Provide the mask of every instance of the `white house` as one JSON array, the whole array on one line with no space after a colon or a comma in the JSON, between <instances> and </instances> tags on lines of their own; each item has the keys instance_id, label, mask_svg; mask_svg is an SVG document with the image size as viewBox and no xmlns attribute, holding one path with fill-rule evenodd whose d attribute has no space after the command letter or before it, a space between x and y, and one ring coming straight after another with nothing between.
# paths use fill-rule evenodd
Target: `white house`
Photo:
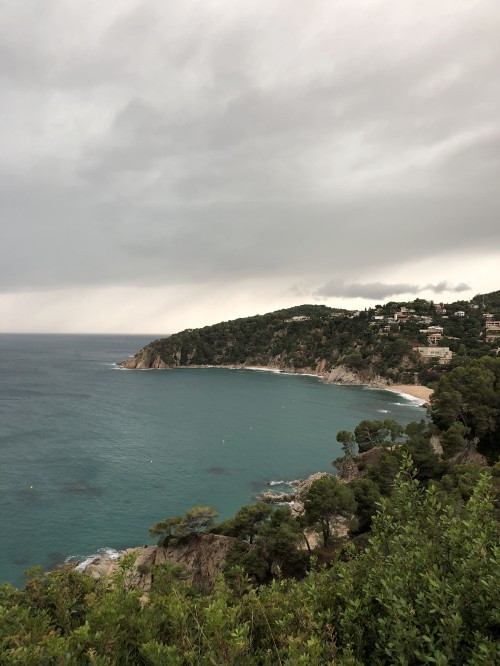
<instances>
[{"instance_id":1,"label":"white house","mask_svg":"<svg viewBox=\"0 0 500 666\"><path fill-rule=\"evenodd\" d=\"M420 356L422 360L438 360L439 364L446 364L453 358L453 354L448 347L414 347L413 350L417 352Z\"/></svg>"}]
</instances>

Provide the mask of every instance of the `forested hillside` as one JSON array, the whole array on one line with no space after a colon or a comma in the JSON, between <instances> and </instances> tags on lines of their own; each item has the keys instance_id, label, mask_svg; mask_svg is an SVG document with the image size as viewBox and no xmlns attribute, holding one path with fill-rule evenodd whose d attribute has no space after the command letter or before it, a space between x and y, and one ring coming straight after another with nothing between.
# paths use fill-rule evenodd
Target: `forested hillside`
<instances>
[{"instance_id":1,"label":"forested hillside","mask_svg":"<svg viewBox=\"0 0 500 666\"><path fill-rule=\"evenodd\" d=\"M452 368L468 359L496 353L500 340L500 331L488 327L491 322L500 320L500 291L475 297L471 302L458 301L451 304L437 304L418 299L409 303L392 302L359 312L334 309L321 305L303 305L267 314L239 319L197 329L190 329L150 343L133 358L122 362L125 368L160 368L211 365L246 366L259 365L291 371L309 371L324 375L336 368L343 367L355 374L362 383L378 379L402 383L433 383L446 371L445 364ZM450 350L449 359L441 359L436 350ZM430 349L435 356L424 358L418 349Z\"/></svg>"}]
</instances>

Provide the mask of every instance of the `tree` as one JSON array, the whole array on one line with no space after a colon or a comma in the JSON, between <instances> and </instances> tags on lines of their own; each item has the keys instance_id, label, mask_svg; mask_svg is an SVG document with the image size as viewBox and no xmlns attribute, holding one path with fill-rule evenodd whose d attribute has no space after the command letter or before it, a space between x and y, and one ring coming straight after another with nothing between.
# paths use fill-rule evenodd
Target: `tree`
<instances>
[{"instance_id":1,"label":"tree","mask_svg":"<svg viewBox=\"0 0 500 666\"><path fill-rule=\"evenodd\" d=\"M386 419L384 420L362 420L356 427L354 433L356 442L360 452L365 452L376 446L388 443L387 438L393 443L404 433L404 427L392 419Z\"/></svg>"},{"instance_id":2,"label":"tree","mask_svg":"<svg viewBox=\"0 0 500 666\"><path fill-rule=\"evenodd\" d=\"M171 539L178 535L178 528L182 520L182 516L178 515L164 519L149 528L150 537L160 537L157 545L166 546Z\"/></svg>"},{"instance_id":3,"label":"tree","mask_svg":"<svg viewBox=\"0 0 500 666\"><path fill-rule=\"evenodd\" d=\"M218 514L219 513L209 506L195 506L188 510L184 516L179 528L184 533L197 532L204 531L212 526Z\"/></svg>"},{"instance_id":4,"label":"tree","mask_svg":"<svg viewBox=\"0 0 500 666\"><path fill-rule=\"evenodd\" d=\"M342 430L337 433L336 438L337 442L341 443L346 458L350 458L355 452L355 440L354 435L351 431Z\"/></svg>"},{"instance_id":5,"label":"tree","mask_svg":"<svg viewBox=\"0 0 500 666\"><path fill-rule=\"evenodd\" d=\"M303 536L301 527L299 523L294 517L290 508L288 506L275 509L272 513L269 521L262 524L258 532L256 542L258 551L268 562L270 566L277 565L282 569L285 565L288 567L293 566L298 562L303 559L303 554L297 549L297 545Z\"/></svg>"},{"instance_id":6,"label":"tree","mask_svg":"<svg viewBox=\"0 0 500 666\"><path fill-rule=\"evenodd\" d=\"M402 436L405 431L405 429L401 424L396 421L392 419L384 419L384 425L387 429L391 444L395 442Z\"/></svg>"},{"instance_id":7,"label":"tree","mask_svg":"<svg viewBox=\"0 0 500 666\"><path fill-rule=\"evenodd\" d=\"M382 497L378 486L375 482L368 478L364 478L355 481L350 484L351 489L353 490L356 503L356 512L357 524L354 533L359 534L366 532L370 529L372 517L374 516L378 508L378 504Z\"/></svg>"},{"instance_id":8,"label":"tree","mask_svg":"<svg viewBox=\"0 0 500 666\"><path fill-rule=\"evenodd\" d=\"M350 488L336 480L335 477L325 476L313 482L307 494L304 505L306 522L311 526L318 526L322 533L324 546L327 547L330 545L332 533L332 521L337 518L342 517L350 517L355 510L356 506L353 492Z\"/></svg>"},{"instance_id":9,"label":"tree","mask_svg":"<svg viewBox=\"0 0 500 666\"><path fill-rule=\"evenodd\" d=\"M481 476L484 475L491 477L492 489L494 500L497 506L500 498L500 463L493 468L471 463L463 464L454 465L448 474L444 475L436 485L438 490L442 491L448 503L455 501L458 505L462 505L464 501L468 501L472 496Z\"/></svg>"},{"instance_id":10,"label":"tree","mask_svg":"<svg viewBox=\"0 0 500 666\"><path fill-rule=\"evenodd\" d=\"M441 378L431 398L431 418L440 430L447 431L456 421L470 430L459 433L453 430L450 436L460 434L472 443L477 440L478 450L488 456L491 461L495 461L498 457L500 449L500 358L484 357L473 360L465 366L457 367Z\"/></svg>"},{"instance_id":11,"label":"tree","mask_svg":"<svg viewBox=\"0 0 500 666\"><path fill-rule=\"evenodd\" d=\"M212 526L215 518L218 514L213 508L206 506L195 506L190 509L182 516L176 516L170 517L158 522L149 529L150 537L159 536L158 546L166 546L171 539L183 537L190 533L204 531Z\"/></svg>"},{"instance_id":12,"label":"tree","mask_svg":"<svg viewBox=\"0 0 500 666\"><path fill-rule=\"evenodd\" d=\"M212 532L245 540L252 544L260 526L269 519L272 509L270 505L264 502L259 502L255 504L243 506L234 517L215 525L211 530Z\"/></svg>"},{"instance_id":13,"label":"tree","mask_svg":"<svg viewBox=\"0 0 500 666\"><path fill-rule=\"evenodd\" d=\"M421 481L425 483L432 479L440 478L443 472L443 464L439 459L434 451L430 441L430 438L422 435L414 435L406 441L402 447L402 450L410 454L416 468L416 477Z\"/></svg>"},{"instance_id":14,"label":"tree","mask_svg":"<svg viewBox=\"0 0 500 666\"><path fill-rule=\"evenodd\" d=\"M404 431L407 436L411 438L413 436L426 436L431 434L428 431L428 424L422 419L419 421L412 421L406 425Z\"/></svg>"},{"instance_id":15,"label":"tree","mask_svg":"<svg viewBox=\"0 0 500 666\"><path fill-rule=\"evenodd\" d=\"M368 470L367 477L376 483L382 495L389 496L392 490L394 479L400 466L401 458L401 454L399 450L390 452L383 450L376 464L368 466Z\"/></svg>"},{"instance_id":16,"label":"tree","mask_svg":"<svg viewBox=\"0 0 500 666\"><path fill-rule=\"evenodd\" d=\"M466 451L472 444L468 437L470 435L471 429L460 422L456 421L441 435L441 442L445 456L449 458L458 453Z\"/></svg>"},{"instance_id":17,"label":"tree","mask_svg":"<svg viewBox=\"0 0 500 666\"><path fill-rule=\"evenodd\" d=\"M498 541L499 537L498 523L494 518L490 481L485 474L481 476L466 506L455 509L450 506L443 507L433 484L423 493L411 467L411 459L405 457L402 468L396 477L394 491L391 500L382 500L380 510L372 524L372 535L368 547L360 557L356 573L361 581L357 600L348 602L350 615L348 632L358 663L388 663L489 664L498 663L499 651L498 638L500 573Z\"/></svg>"}]
</instances>

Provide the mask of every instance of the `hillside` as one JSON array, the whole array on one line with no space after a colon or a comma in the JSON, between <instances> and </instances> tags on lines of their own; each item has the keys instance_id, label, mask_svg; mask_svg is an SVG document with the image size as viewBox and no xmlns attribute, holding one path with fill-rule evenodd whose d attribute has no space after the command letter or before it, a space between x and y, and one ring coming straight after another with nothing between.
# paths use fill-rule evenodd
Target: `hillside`
<instances>
[{"instance_id":1,"label":"hillside","mask_svg":"<svg viewBox=\"0 0 500 666\"><path fill-rule=\"evenodd\" d=\"M461 364L464 360L496 352L500 338L500 332L485 326L500 319L500 291L474 297L471 302L459 301L449 304L437 304L420 299L409 302L392 302L362 311L350 311L319 305L302 305L266 314L243 318L197 329L189 329L150 343L132 358L122 361L122 367L141 369L204 366L226 366L235 367L262 366L294 372L314 372L331 381L358 382L434 383L443 373L444 366Z\"/></svg>"}]
</instances>

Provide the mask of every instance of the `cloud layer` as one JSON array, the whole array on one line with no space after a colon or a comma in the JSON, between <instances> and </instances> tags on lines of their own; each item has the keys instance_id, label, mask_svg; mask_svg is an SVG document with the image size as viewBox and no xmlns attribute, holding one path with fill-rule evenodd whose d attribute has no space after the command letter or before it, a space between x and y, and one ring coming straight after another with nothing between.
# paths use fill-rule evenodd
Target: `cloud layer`
<instances>
[{"instance_id":1,"label":"cloud layer","mask_svg":"<svg viewBox=\"0 0 500 666\"><path fill-rule=\"evenodd\" d=\"M438 269L451 263L456 275L465 258L500 252L500 78L500 5L494 0L389 1L335 2L328 0L236 3L225 0L182 1L88 0L78 3L29 0L4 6L0 34L0 83L2 94L0 173L0 294L81 290L191 287L191 298L208 285L214 293L223 287L267 279L272 303L297 284L305 297L383 298L398 294L449 293L479 289L473 273L457 278ZM398 268L432 258L436 269L433 275L397 277Z\"/></svg>"},{"instance_id":2,"label":"cloud layer","mask_svg":"<svg viewBox=\"0 0 500 666\"><path fill-rule=\"evenodd\" d=\"M430 292L437 295L445 293L452 294L458 294L470 290L470 286L465 283L460 283L456 285L452 285L446 281L442 281L436 284L419 285L406 283L386 284L379 282L360 284L362 283L353 283L347 284L340 282L330 281L316 292L317 296L322 298L339 297L371 299L382 300L393 296L404 295L410 295L414 296L424 292Z\"/></svg>"}]
</instances>

